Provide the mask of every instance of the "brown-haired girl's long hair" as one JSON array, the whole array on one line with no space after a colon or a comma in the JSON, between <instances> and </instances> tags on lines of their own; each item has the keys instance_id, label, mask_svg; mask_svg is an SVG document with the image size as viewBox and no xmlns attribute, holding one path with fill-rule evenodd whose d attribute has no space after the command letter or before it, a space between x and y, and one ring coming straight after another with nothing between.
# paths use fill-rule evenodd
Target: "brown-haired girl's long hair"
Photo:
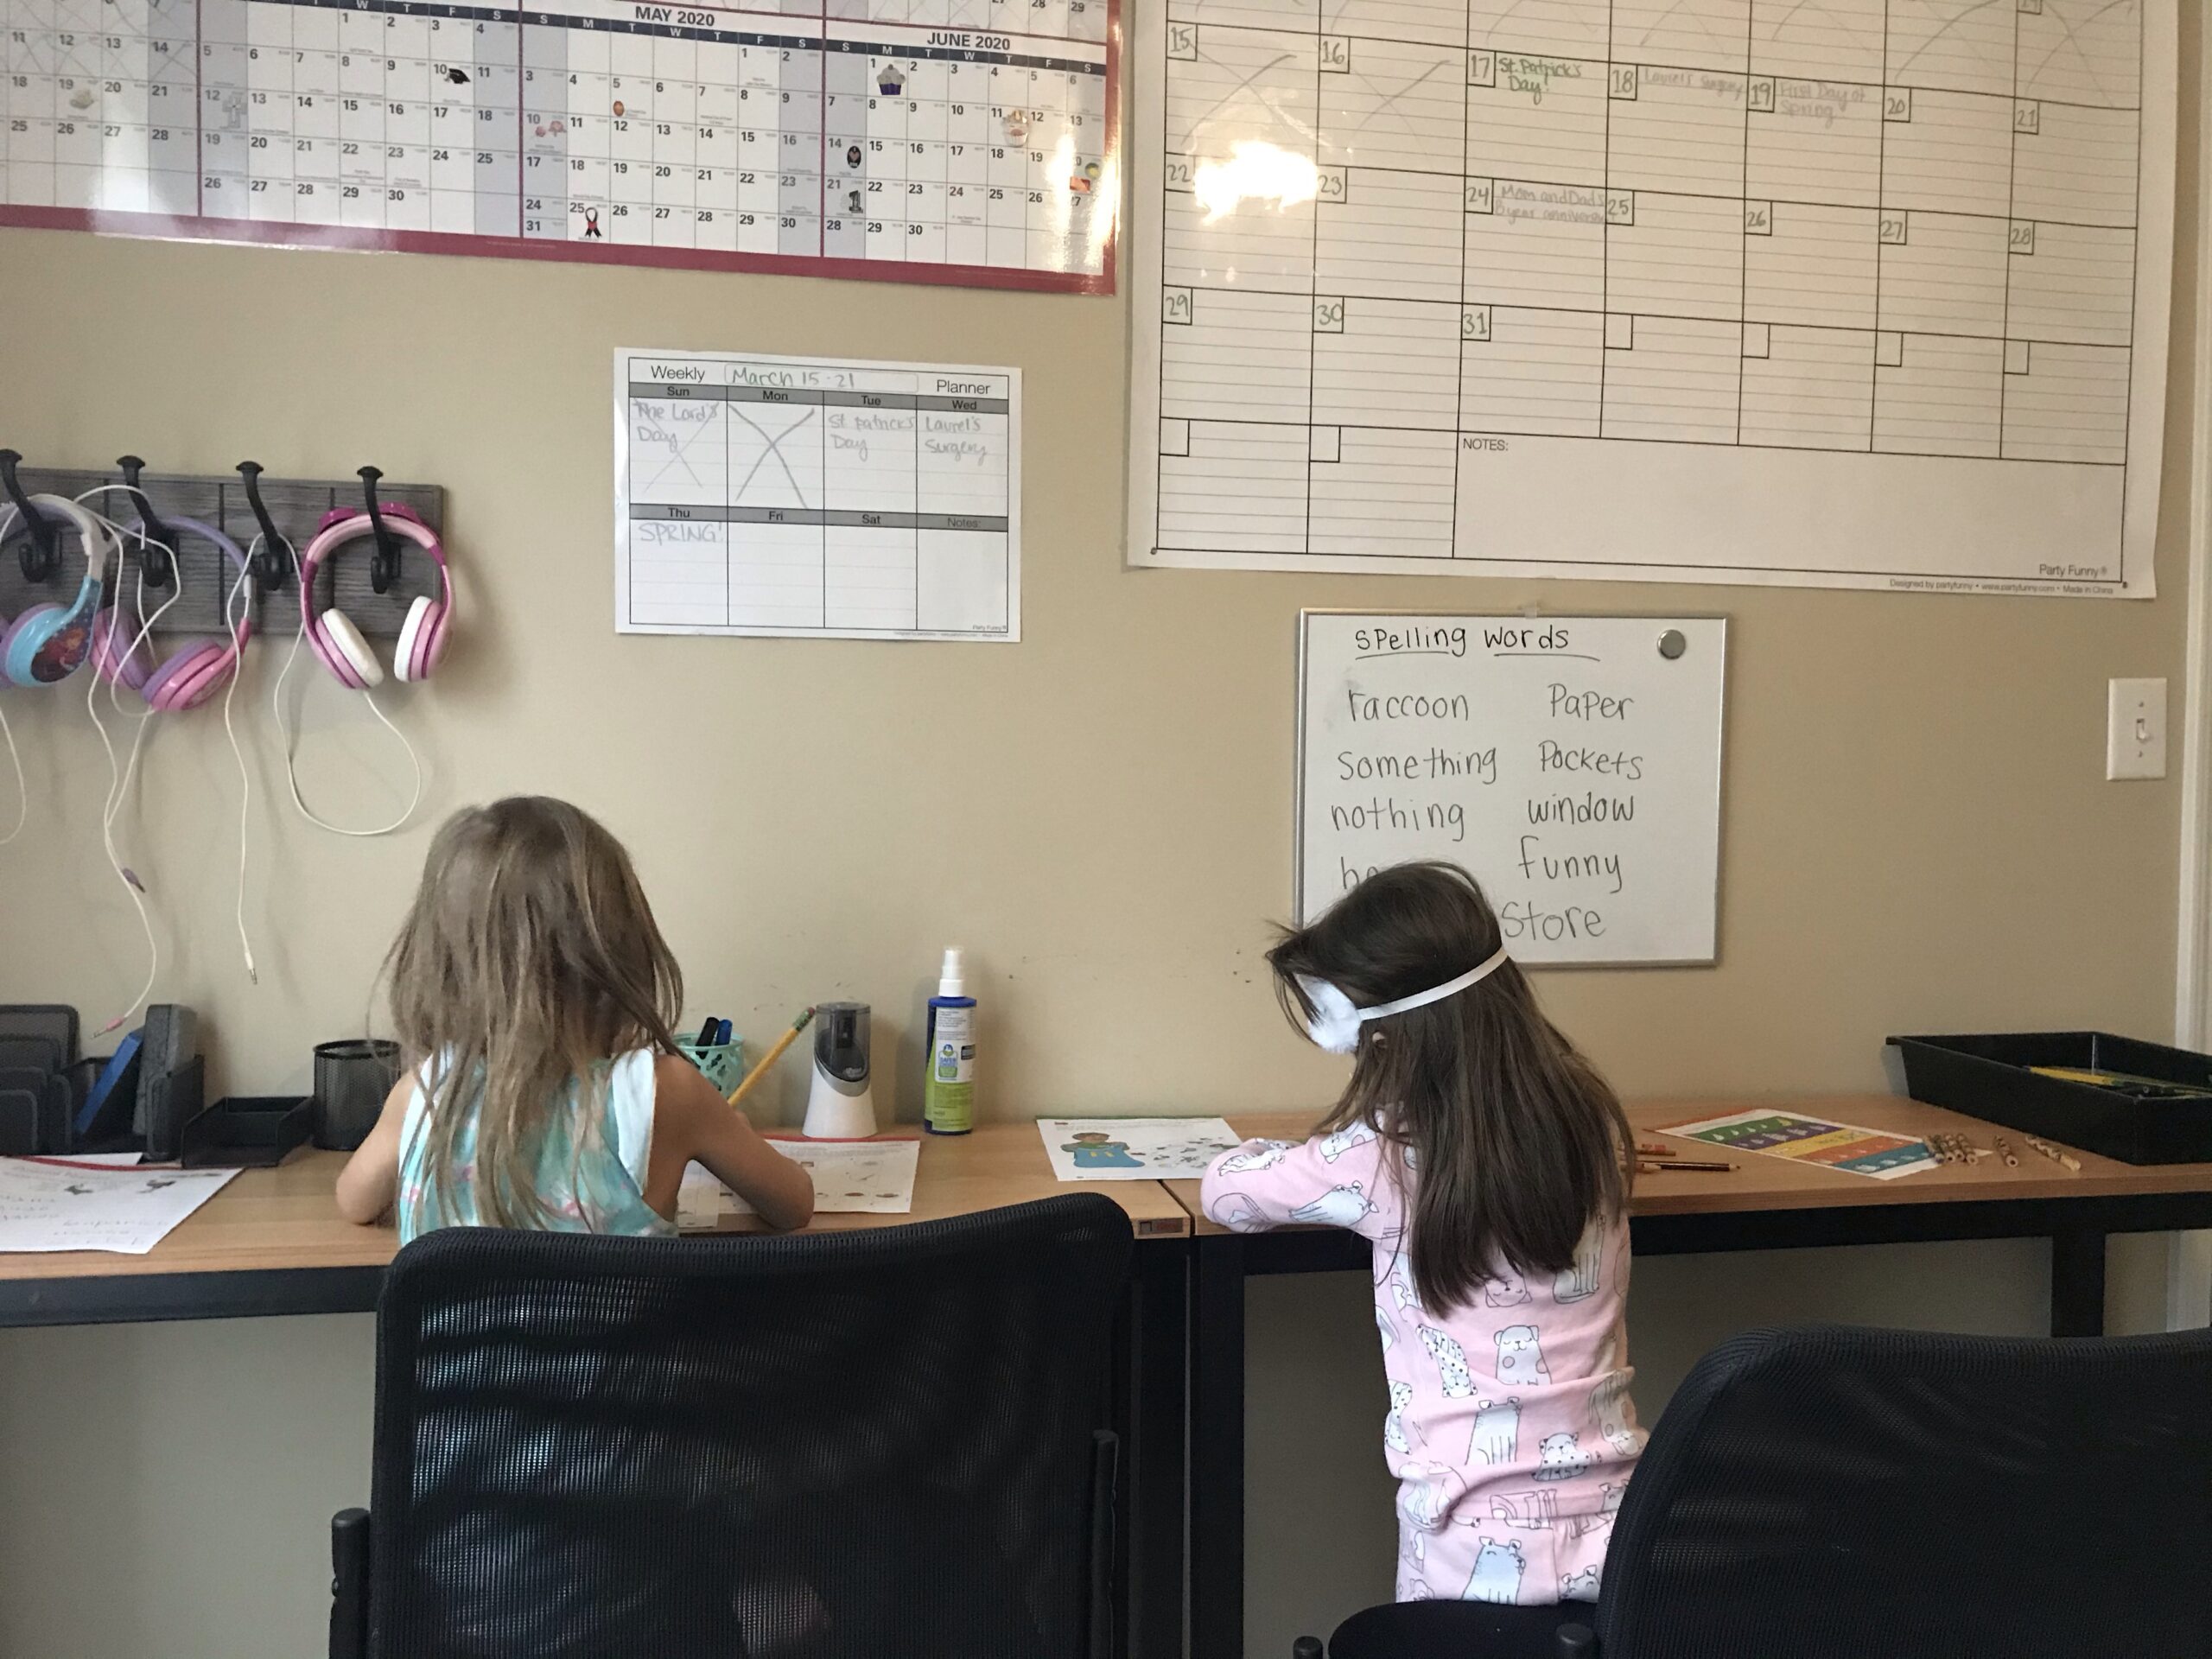
<instances>
[{"instance_id":1,"label":"brown-haired girl's long hair","mask_svg":"<svg viewBox=\"0 0 2212 1659\"><path fill-rule=\"evenodd\" d=\"M1411 1178L1410 1259L1421 1300L1438 1311L1459 1306L1505 1266L1525 1272L1566 1270L1590 1221L1619 1214L1628 1202L1632 1135L1616 1094L1571 1041L1540 1013L1527 978L1510 960L1472 987L1446 999L1361 1026L1352 1078L1317 1134L1365 1123L1398 1151L1399 1179ZM1500 926L1478 882L1464 870L1443 862L1412 862L1372 874L1308 927L1287 931L1268 955L1285 1013L1302 1028L1313 1010L1300 976L1332 982L1357 1007L1371 1007L1426 990L1478 967L1501 947Z\"/></svg>"},{"instance_id":2,"label":"brown-haired girl's long hair","mask_svg":"<svg viewBox=\"0 0 2212 1659\"><path fill-rule=\"evenodd\" d=\"M474 1190L478 1220L499 1227L544 1228L555 1220L533 1180L546 1135L575 1090L585 1126L575 1142L578 1157L599 1131L592 1090L607 1087L601 1063L638 1048L675 1052L671 1027L682 1008L682 975L658 927L625 849L601 824L573 804L544 797L515 797L456 813L435 835L411 909L385 961L395 1031L410 1068L429 1063L433 1088L424 1118L423 1185L449 1211L455 1194L456 1146L476 1092Z\"/></svg>"}]
</instances>

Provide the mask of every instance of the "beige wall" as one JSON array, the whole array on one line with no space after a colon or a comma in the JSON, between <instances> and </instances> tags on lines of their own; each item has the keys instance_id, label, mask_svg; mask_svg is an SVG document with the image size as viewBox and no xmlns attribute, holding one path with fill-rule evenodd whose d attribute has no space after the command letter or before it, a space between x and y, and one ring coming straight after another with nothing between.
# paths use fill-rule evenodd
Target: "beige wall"
<instances>
[{"instance_id":1,"label":"beige wall","mask_svg":"<svg viewBox=\"0 0 2212 1659\"><path fill-rule=\"evenodd\" d=\"M902 1112L915 1108L913 1018L943 944L964 944L983 1007L982 1109L989 1116L1317 1106L1339 1072L1281 1029L1255 958L1289 899L1292 624L1300 605L1720 610L1734 618L1719 966L1709 970L1547 975L1548 1004L1630 1094L1881 1087L1887 1033L2063 1023L2162 1037L2171 1029L2177 788L2101 780L2105 679L2182 673L2190 340L2184 303L2177 331L2158 602L2139 604L1466 581L1125 572L1121 567L1125 308L1117 302L493 262L229 250L0 232L0 437L39 463L94 467L130 448L166 470L218 472L250 455L279 474L343 476L362 462L448 487L450 538L465 589L455 647L435 684L392 699L434 773L429 808L406 836L342 843L271 807L270 651L257 649L240 727L256 771L251 919L263 976L247 984L230 923L238 787L217 718L164 723L121 836L155 902L166 957L161 994L203 1011L219 1086L256 1091L304 1087L311 1042L359 1029L374 963L410 888L429 823L457 804L518 789L567 794L603 816L632 846L695 989L691 1005L764 1033L806 1000L868 999ZM1017 363L1027 374L1025 642L1010 647L617 639L612 632L609 348L618 343ZM0 1650L22 1655L297 1656L316 1642L321 1516L365 1486L365 1320L0 1336ZM1367 1325L1340 1284L1269 1286L1255 1296L1253 1654L1388 1592L1388 1497L1378 1478ZM1705 1340L1749 1319L1818 1314L2031 1330L2041 1317L2040 1251L2003 1245L1647 1264L1635 1304L1648 1414ZM97 852L105 772L78 695L10 697L36 798L26 837L6 851L0 998L73 1001L97 1023L129 1000L143 969L135 924ZM388 807L398 759L359 709L316 680L302 776L324 809L366 818ZM2115 1287L2129 1323L2155 1319L2158 1252L2132 1251ZM117 1573L92 1541L112 1523L162 1566ZM82 1463L58 1459L39 1396L61 1400ZM2183 86L2183 199L2195 199L2195 74ZM2195 216L2185 213L2177 293L2193 291ZM786 1067L778 1110L796 1105L799 1067ZM1312 1423L1332 1449L1296 1449Z\"/></svg>"}]
</instances>

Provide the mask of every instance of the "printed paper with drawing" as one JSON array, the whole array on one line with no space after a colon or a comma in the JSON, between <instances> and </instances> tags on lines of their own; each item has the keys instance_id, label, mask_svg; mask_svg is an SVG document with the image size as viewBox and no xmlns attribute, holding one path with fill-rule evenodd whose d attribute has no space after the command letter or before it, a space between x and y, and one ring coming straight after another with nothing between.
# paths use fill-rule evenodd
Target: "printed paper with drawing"
<instances>
[{"instance_id":1,"label":"printed paper with drawing","mask_svg":"<svg viewBox=\"0 0 2212 1659\"><path fill-rule=\"evenodd\" d=\"M232 1169L135 1168L60 1160L0 1159L0 1252L99 1251L145 1255L238 1173Z\"/></svg>"},{"instance_id":2,"label":"printed paper with drawing","mask_svg":"<svg viewBox=\"0 0 2212 1659\"><path fill-rule=\"evenodd\" d=\"M871 1213L905 1214L911 1213L919 1145L912 1137L864 1141L817 1141L769 1137L784 1154L808 1169L815 1182L817 1213ZM753 1214L750 1205L721 1184L711 1173L695 1162L688 1167L679 1194L678 1226L688 1229L712 1229L722 1217Z\"/></svg>"},{"instance_id":3,"label":"printed paper with drawing","mask_svg":"<svg viewBox=\"0 0 2212 1659\"><path fill-rule=\"evenodd\" d=\"M1039 1119L1038 1126L1057 1178L1062 1181L1091 1181L1198 1179L1215 1158L1241 1144L1241 1137L1220 1117L1172 1118Z\"/></svg>"}]
</instances>

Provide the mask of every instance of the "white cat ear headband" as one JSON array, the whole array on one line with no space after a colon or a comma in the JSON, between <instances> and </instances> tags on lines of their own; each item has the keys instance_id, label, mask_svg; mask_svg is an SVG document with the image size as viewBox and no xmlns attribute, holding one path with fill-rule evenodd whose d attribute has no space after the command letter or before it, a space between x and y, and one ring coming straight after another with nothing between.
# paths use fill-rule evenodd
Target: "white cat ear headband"
<instances>
[{"instance_id":1,"label":"white cat ear headband","mask_svg":"<svg viewBox=\"0 0 2212 1659\"><path fill-rule=\"evenodd\" d=\"M1330 1053L1350 1054L1356 1049L1361 1027L1364 1023L1437 1002L1478 983L1510 960L1503 944L1482 963L1447 982L1395 1001L1363 1008L1357 1007L1341 988L1325 980L1299 975L1298 982L1313 1011L1305 1022L1310 1038L1319 1046Z\"/></svg>"}]
</instances>

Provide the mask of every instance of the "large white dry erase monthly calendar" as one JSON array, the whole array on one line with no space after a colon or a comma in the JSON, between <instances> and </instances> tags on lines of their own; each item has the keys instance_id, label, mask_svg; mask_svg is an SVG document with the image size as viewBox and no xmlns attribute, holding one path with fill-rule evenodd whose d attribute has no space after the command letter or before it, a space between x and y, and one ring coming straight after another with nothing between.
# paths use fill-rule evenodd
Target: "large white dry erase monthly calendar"
<instances>
[{"instance_id":1,"label":"large white dry erase monthly calendar","mask_svg":"<svg viewBox=\"0 0 2212 1659\"><path fill-rule=\"evenodd\" d=\"M518 255L1109 291L1118 201L1114 0L756 0L749 5L561 0L549 10L415 0L0 0L0 224L436 251Z\"/></svg>"},{"instance_id":2,"label":"large white dry erase monthly calendar","mask_svg":"<svg viewBox=\"0 0 2212 1659\"><path fill-rule=\"evenodd\" d=\"M2163 418L2175 139L2175 0L1162 0L1138 16L1130 561L1141 564L1503 573L2149 596Z\"/></svg>"},{"instance_id":3,"label":"large white dry erase monthly calendar","mask_svg":"<svg viewBox=\"0 0 2212 1659\"><path fill-rule=\"evenodd\" d=\"M619 348L614 355L616 593L618 632L1013 641L1020 639L1020 373L1016 369Z\"/></svg>"}]
</instances>

